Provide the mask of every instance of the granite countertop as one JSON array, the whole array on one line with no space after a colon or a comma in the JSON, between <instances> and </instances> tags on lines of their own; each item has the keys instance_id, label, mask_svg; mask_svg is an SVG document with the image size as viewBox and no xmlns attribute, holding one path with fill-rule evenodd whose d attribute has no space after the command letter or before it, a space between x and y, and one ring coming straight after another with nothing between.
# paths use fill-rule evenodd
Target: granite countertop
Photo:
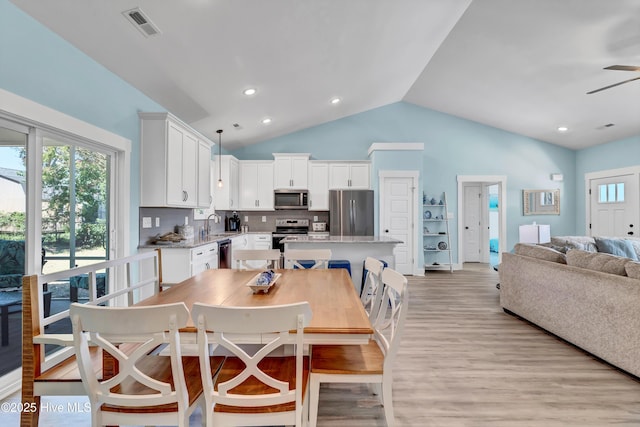
<instances>
[{"instance_id":1,"label":"granite countertop","mask_svg":"<svg viewBox=\"0 0 640 427\"><path fill-rule=\"evenodd\" d=\"M211 235L204 239L196 238L188 240L183 240L179 242L163 244L156 244L150 243L140 244L137 248L150 248L154 249L159 248L165 249L178 248L193 248L205 245L234 237L255 234L271 234L271 232L263 231L250 231L245 233L235 232L228 232Z\"/></svg>"},{"instance_id":2,"label":"granite countertop","mask_svg":"<svg viewBox=\"0 0 640 427\"><path fill-rule=\"evenodd\" d=\"M283 243L355 243L360 243L387 244L391 243L395 244L404 243L400 240L384 236L289 236L280 241Z\"/></svg>"}]
</instances>

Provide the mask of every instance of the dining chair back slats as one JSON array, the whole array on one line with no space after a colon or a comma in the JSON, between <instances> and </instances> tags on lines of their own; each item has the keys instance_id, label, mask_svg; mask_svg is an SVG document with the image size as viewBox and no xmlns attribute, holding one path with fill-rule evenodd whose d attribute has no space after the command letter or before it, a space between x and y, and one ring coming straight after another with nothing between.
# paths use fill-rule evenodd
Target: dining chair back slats
<instances>
[{"instance_id":1,"label":"dining chair back slats","mask_svg":"<svg viewBox=\"0 0 640 427\"><path fill-rule=\"evenodd\" d=\"M308 250L302 249L297 249L293 250L288 250L284 252L285 264L285 268L292 269L294 268L303 269L307 268L300 261L312 261L315 263L309 268L316 269L324 269L328 268L329 261L331 258L332 254L330 249L312 249Z\"/></svg>"},{"instance_id":2,"label":"dining chair back slats","mask_svg":"<svg viewBox=\"0 0 640 427\"><path fill-rule=\"evenodd\" d=\"M299 426L303 424L304 408L308 370L308 359L303 356L304 328L310 324L311 310L307 302L264 307L228 307L214 306L197 303L192 308L193 321L197 326L197 339L205 398L205 418L208 426L227 425L275 425L282 424ZM230 353L217 375L209 369L210 345L220 346ZM293 345L294 356L278 356L283 348ZM254 341L256 335L261 336L259 348L242 345Z\"/></svg>"},{"instance_id":3,"label":"dining chair back slats","mask_svg":"<svg viewBox=\"0 0 640 427\"><path fill-rule=\"evenodd\" d=\"M364 345L314 345L312 349L310 381L310 409L309 426L315 427L317 419L320 383L365 383L382 385L381 395L387 426L393 426L395 422L393 411L392 384L392 373L393 361L399 346L408 308L408 281L403 275L390 268L382 270L381 279L383 286L378 292L382 295L381 301L371 317L374 329L374 338Z\"/></svg>"},{"instance_id":4,"label":"dining chair back slats","mask_svg":"<svg viewBox=\"0 0 640 427\"><path fill-rule=\"evenodd\" d=\"M382 291L383 289L381 276L383 268L383 263L375 258L367 257L365 260L365 266L366 274L364 284L361 295L361 301L371 321L373 315L377 315L382 297Z\"/></svg>"},{"instance_id":5,"label":"dining chair back slats","mask_svg":"<svg viewBox=\"0 0 640 427\"><path fill-rule=\"evenodd\" d=\"M280 251L278 249L266 250L249 249L247 250L238 250L234 251L233 256L236 260L236 269L274 269L279 267L281 255ZM261 264L257 264L257 262L261 262Z\"/></svg>"},{"instance_id":6,"label":"dining chair back slats","mask_svg":"<svg viewBox=\"0 0 640 427\"><path fill-rule=\"evenodd\" d=\"M179 329L185 327L189 318L189 311L184 303L178 303L146 307L104 307L74 303L70 308L75 350L81 377L90 400L92 426L120 424L167 424L189 426L188 418L202 394L201 383L190 382L192 390L188 391L180 345ZM113 376L97 377L92 369L90 346L96 346L117 363L117 370ZM169 356L154 355L153 351L168 345ZM192 357L189 365L199 374L197 359Z\"/></svg>"}]
</instances>

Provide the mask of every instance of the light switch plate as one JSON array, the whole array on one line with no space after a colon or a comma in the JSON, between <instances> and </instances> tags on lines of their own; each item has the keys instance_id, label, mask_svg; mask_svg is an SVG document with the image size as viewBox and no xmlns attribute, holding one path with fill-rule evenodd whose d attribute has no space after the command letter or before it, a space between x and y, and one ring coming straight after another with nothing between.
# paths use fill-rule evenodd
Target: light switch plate
<instances>
[{"instance_id":1,"label":"light switch plate","mask_svg":"<svg viewBox=\"0 0 640 427\"><path fill-rule=\"evenodd\" d=\"M160 219L161 218L157 217L155 219L155 227L160 227Z\"/></svg>"},{"instance_id":2,"label":"light switch plate","mask_svg":"<svg viewBox=\"0 0 640 427\"><path fill-rule=\"evenodd\" d=\"M143 217L142 220L142 228L151 228L152 226L151 217Z\"/></svg>"},{"instance_id":3,"label":"light switch plate","mask_svg":"<svg viewBox=\"0 0 640 427\"><path fill-rule=\"evenodd\" d=\"M266 222L266 216L262 216L261 220L263 221L261 222Z\"/></svg>"},{"instance_id":4,"label":"light switch plate","mask_svg":"<svg viewBox=\"0 0 640 427\"><path fill-rule=\"evenodd\" d=\"M244 221L246 224L249 220L249 217L248 216L244 216Z\"/></svg>"}]
</instances>

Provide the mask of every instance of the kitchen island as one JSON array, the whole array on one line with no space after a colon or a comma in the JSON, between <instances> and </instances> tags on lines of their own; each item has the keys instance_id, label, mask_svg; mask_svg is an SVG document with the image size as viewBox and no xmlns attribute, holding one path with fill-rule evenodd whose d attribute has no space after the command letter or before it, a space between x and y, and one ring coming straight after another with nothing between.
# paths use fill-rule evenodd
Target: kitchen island
<instances>
[{"instance_id":1,"label":"kitchen island","mask_svg":"<svg viewBox=\"0 0 640 427\"><path fill-rule=\"evenodd\" d=\"M387 262L389 267L395 268L395 262L394 249L397 244L402 243L400 240L388 237L380 236L289 236L281 240L285 247L285 252L289 249L330 249L332 252L332 260L348 260L351 264L351 268L352 278L356 291L360 293L362 278L362 269L365 258L369 256Z\"/></svg>"}]
</instances>

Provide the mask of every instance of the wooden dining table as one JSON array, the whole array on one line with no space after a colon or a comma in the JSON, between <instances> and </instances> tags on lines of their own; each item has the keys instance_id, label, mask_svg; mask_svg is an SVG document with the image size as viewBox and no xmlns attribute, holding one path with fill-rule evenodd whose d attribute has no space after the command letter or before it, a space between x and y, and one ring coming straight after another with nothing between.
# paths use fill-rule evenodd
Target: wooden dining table
<instances>
[{"instance_id":1,"label":"wooden dining table","mask_svg":"<svg viewBox=\"0 0 640 427\"><path fill-rule=\"evenodd\" d=\"M260 271L227 269L212 269L204 271L136 304L142 306L184 302L189 310L195 302L230 307L259 307L294 303L308 301L312 311L312 318L309 326L305 328L305 343L310 344L366 344L373 331L372 326L346 269L295 269L275 270L281 275L273 286L266 293L260 292L256 293L247 285ZM195 335L196 329L191 319L182 333Z\"/></svg>"}]
</instances>

